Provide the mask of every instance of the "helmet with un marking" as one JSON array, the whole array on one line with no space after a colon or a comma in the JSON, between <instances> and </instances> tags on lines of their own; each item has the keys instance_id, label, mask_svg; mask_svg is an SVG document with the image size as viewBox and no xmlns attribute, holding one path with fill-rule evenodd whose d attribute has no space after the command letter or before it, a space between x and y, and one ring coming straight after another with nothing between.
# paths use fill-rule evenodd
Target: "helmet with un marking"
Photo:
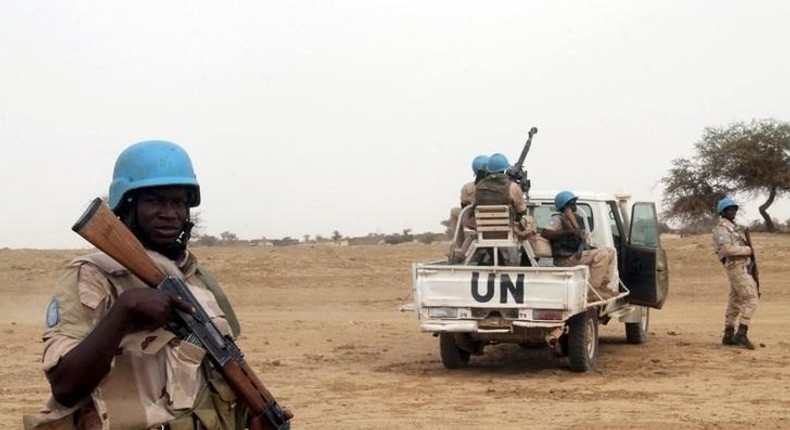
<instances>
[{"instance_id":1,"label":"helmet with un marking","mask_svg":"<svg viewBox=\"0 0 790 430\"><path fill-rule=\"evenodd\" d=\"M561 211L573 200L577 199L576 195L570 191L560 191L555 197L554 201L556 210Z\"/></svg>"},{"instance_id":2,"label":"helmet with un marking","mask_svg":"<svg viewBox=\"0 0 790 430\"><path fill-rule=\"evenodd\" d=\"M733 199L729 198L723 198L718 202L717 207L717 213L721 215L726 209L734 206L737 210L739 206Z\"/></svg>"},{"instance_id":3,"label":"helmet with un marking","mask_svg":"<svg viewBox=\"0 0 790 430\"><path fill-rule=\"evenodd\" d=\"M200 202L200 190L190 158L183 148L172 142L161 140L150 140L136 143L124 150L116 160L109 192L109 207L114 211L120 209L129 192L142 188L162 186L184 186L190 189L188 202L190 207L198 206Z\"/></svg>"}]
</instances>

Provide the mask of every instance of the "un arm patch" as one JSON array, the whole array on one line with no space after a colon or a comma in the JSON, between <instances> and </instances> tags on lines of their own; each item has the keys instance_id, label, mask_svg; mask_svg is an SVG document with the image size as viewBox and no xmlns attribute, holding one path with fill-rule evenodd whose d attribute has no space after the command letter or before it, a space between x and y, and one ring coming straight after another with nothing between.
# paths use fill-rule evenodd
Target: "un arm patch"
<instances>
[{"instance_id":1,"label":"un arm patch","mask_svg":"<svg viewBox=\"0 0 790 430\"><path fill-rule=\"evenodd\" d=\"M53 298L49 304L47 308L46 315L46 322L47 328L51 328L58 324L59 320L59 305L57 299Z\"/></svg>"},{"instance_id":2,"label":"un arm patch","mask_svg":"<svg viewBox=\"0 0 790 430\"><path fill-rule=\"evenodd\" d=\"M726 239L724 235L722 234L720 234L716 236L716 243L719 245L723 245L725 242L726 244Z\"/></svg>"}]
</instances>

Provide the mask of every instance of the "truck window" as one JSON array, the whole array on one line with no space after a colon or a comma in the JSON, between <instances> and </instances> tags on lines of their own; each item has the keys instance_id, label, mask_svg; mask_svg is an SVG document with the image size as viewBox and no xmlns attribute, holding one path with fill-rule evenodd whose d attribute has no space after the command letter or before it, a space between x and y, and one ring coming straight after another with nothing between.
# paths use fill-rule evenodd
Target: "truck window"
<instances>
[{"instance_id":1,"label":"truck window","mask_svg":"<svg viewBox=\"0 0 790 430\"><path fill-rule=\"evenodd\" d=\"M553 205L547 204L542 204L544 205L537 206L533 208L532 215L535 221L535 224L538 230L539 231L546 227L552 215L552 214L556 212Z\"/></svg>"},{"instance_id":2,"label":"truck window","mask_svg":"<svg viewBox=\"0 0 790 430\"><path fill-rule=\"evenodd\" d=\"M586 222L591 232L595 230L594 222L592 215L593 211L590 205L585 203L577 203L577 214L586 218ZM581 227L584 228L584 226Z\"/></svg>"},{"instance_id":3,"label":"truck window","mask_svg":"<svg viewBox=\"0 0 790 430\"><path fill-rule=\"evenodd\" d=\"M637 204L633 206L632 219L632 230L630 236L630 243L633 245L638 245L650 247L655 247L659 245L659 240L657 228L657 218L653 206L644 204Z\"/></svg>"},{"instance_id":4,"label":"truck window","mask_svg":"<svg viewBox=\"0 0 790 430\"><path fill-rule=\"evenodd\" d=\"M557 211L553 204L547 204L549 203L536 206L532 209L532 215L535 221L536 226L539 232L545 227L553 214L557 213ZM592 216L592 209L589 204L583 203L577 203L578 210L577 214L582 215L583 212L586 216L587 222L592 232L594 229L594 224Z\"/></svg>"},{"instance_id":5,"label":"truck window","mask_svg":"<svg viewBox=\"0 0 790 430\"><path fill-rule=\"evenodd\" d=\"M616 207L613 201L607 204L608 212L608 218L612 233L614 241L614 243L620 243L620 227L615 213Z\"/></svg>"}]
</instances>

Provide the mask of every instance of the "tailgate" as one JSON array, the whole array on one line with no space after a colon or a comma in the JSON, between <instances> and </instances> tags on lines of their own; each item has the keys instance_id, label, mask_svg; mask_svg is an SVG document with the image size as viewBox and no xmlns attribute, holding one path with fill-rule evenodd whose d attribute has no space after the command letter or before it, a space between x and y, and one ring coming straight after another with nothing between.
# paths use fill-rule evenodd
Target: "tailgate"
<instances>
[{"instance_id":1,"label":"tailgate","mask_svg":"<svg viewBox=\"0 0 790 430\"><path fill-rule=\"evenodd\" d=\"M413 279L415 306L417 313L423 307L500 308L578 309L583 308L586 292L586 278L588 269L584 265L568 268L544 267L501 267L434 264L413 264Z\"/></svg>"}]
</instances>

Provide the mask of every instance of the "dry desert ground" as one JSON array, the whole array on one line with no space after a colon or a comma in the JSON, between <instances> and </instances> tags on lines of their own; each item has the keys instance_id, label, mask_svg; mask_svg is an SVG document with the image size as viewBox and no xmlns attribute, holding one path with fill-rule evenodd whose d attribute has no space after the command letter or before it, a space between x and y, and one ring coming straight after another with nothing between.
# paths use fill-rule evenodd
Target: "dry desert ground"
<instances>
[{"instance_id":1,"label":"dry desert ground","mask_svg":"<svg viewBox=\"0 0 790 430\"><path fill-rule=\"evenodd\" d=\"M459 428L618 429L790 429L790 284L790 234L755 234L754 239L760 263L763 296L749 335L760 346L754 351L720 345L724 305L728 290L725 274L713 256L710 235L661 239L670 260L670 295L663 309L651 312L648 342L639 346L625 343L623 323L612 321L602 329L598 369L587 373L572 373L563 359L556 358L545 348L527 349L512 345L491 346L465 368L449 372L440 363L437 338L421 332L414 313L399 311L399 305L411 299L410 263L443 258L446 243L340 247L301 245L279 248L253 247L212 247L193 250L215 272L237 310L244 330L238 342L249 362L280 402L295 411L294 429L455 429ZM52 284L64 264L86 250L1 250L0 255L0 328L3 365L0 369L0 429L21 428L21 415L35 412L48 395L48 387L40 369L41 333Z\"/></svg>"}]
</instances>

